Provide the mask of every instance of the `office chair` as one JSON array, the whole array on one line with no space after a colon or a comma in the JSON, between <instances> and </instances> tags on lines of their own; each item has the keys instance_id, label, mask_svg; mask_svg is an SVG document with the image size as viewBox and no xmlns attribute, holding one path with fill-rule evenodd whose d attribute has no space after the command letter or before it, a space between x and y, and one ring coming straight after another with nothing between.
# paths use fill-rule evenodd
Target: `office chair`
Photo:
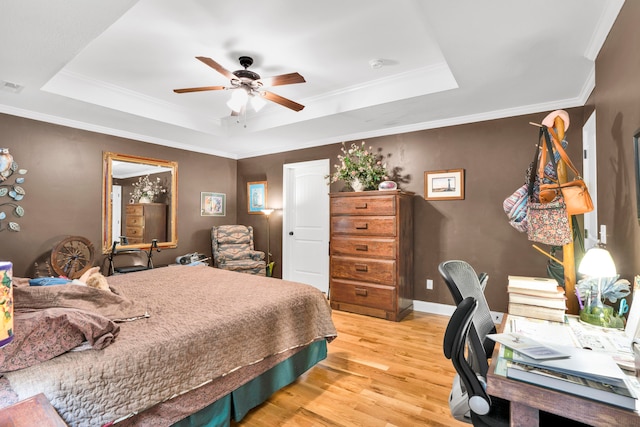
<instances>
[{"instance_id":1,"label":"office chair","mask_svg":"<svg viewBox=\"0 0 640 427\"><path fill-rule=\"evenodd\" d=\"M451 360L457 373L452 389L449 402L450 409L453 417L461 421L471 423L475 426L509 426L510 402L495 397L491 397L486 393L484 376L479 374L469 361L465 355L465 350L467 346L467 338L471 328L473 319L479 306L478 302L472 297L466 297L459 304L451 317L444 334L443 347L445 357Z\"/></svg>"},{"instance_id":2,"label":"office chair","mask_svg":"<svg viewBox=\"0 0 640 427\"><path fill-rule=\"evenodd\" d=\"M486 394L486 377L482 375L472 366L469 360L469 352L465 358L465 350L469 345L468 335L471 330L473 318L477 315L478 303L473 297L466 297L457 306L446 328L443 340L443 349L445 357L451 360L457 374L454 379L449 401L449 405L452 416L456 419L480 427L496 426L501 427L510 425L510 401ZM588 425L547 412L539 411L539 425L544 426L561 425L565 427L584 427Z\"/></svg>"},{"instance_id":3,"label":"office chair","mask_svg":"<svg viewBox=\"0 0 640 427\"><path fill-rule=\"evenodd\" d=\"M483 292L488 279L487 273L476 274L475 270L465 261L453 260L440 263L438 269L450 291L456 305L460 304L465 297L473 297L478 303L477 311L473 318L472 326L468 335L472 364L484 377L488 369L488 360L492 355L495 344L492 340L486 338L487 334L496 333L496 328Z\"/></svg>"}]
</instances>

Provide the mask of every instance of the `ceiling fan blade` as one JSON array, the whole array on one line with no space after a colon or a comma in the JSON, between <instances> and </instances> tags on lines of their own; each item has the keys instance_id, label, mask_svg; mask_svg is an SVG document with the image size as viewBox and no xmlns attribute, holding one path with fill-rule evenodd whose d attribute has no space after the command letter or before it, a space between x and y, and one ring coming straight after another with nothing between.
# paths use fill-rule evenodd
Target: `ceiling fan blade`
<instances>
[{"instance_id":1,"label":"ceiling fan blade","mask_svg":"<svg viewBox=\"0 0 640 427\"><path fill-rule=\"evenodd\" d=\"M219 90L223 90L227 88L224 86L207 86L205 87L186 88L180 89L174 89L173 91L176 93L184 93L193 92L206 91Z\"/></svg>"},{"instance_id":2,"label":"ceiling fan blade","mask_svg":"<svg viewBox=\"0 0 640 427\"><path fill-rule=\"evenodd\" d=\"M261 92L265 98L271 101L279 104L295 111L301 111L305 106L293 101L268 91Z\"/></svg>"},{"instance_id":3,"label":"ceiling fan blade","mask_svg":"<svg viewBox=\"0 0 640 427\"><path fill-rule=\"evenodd\" d=\"M226 77L230 80L237 79L237 77L232 73L228 70L223 67L212 59L207 57L199 56L198 55L197 59L214 69Z\"/></svg>"},{"instance_id":4,"label":"ceiling fan blade","mask_svg":"<svg viewBox=\"0 0 640 427\"><path fill-rule=\"evenodd\" d=\"M292 73L286 74L261 79L258 81L262 82L263 86L275 86L302 83L306 82L303 76L296 72Z\"/></svg>"}]
</instances>

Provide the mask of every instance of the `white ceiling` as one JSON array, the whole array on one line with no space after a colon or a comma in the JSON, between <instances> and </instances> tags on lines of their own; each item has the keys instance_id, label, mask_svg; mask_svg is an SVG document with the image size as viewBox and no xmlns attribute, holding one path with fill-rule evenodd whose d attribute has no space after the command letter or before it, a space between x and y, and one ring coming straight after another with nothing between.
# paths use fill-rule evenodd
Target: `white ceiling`
<instances>
[{"instance_id":1,"label":"white ceiling","mask_svg":"<svg viewBox=\"0 0 640 427\"><path fill-rule=\"evenodd\" d=\"M64 0L3 1L0 19L0 112L235 159L344 141L583 105L595 84L594 61L624 1L620 0L346 0L247 0L237 3L209 0ZM264 78L298 71L307 82L265 89L306 106L298 113L271 102L257 114L250 110L245 117L231 117L227 104L231 91L217 91L177 94L172 89L199 86L229 85L227 78L194 58L208 56L230 71L240 69L238 57L246 54L254 58L252 69ZM382 60L383 66L374 70L369 64L374 59ZM17 93L11 89L17 84L24 87Z\"/></svg>"}]
</instances>

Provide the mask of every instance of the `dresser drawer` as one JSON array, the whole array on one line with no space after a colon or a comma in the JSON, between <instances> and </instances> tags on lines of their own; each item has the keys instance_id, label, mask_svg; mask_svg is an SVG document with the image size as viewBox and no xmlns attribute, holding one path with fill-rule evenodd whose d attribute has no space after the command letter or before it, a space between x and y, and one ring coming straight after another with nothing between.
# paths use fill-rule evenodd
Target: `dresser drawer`
<instances>
[{"instance_id":1,"label":"dresser drawer","mask_svg":"<svg viewBox=\"0 0 640 427\"><path fill-rule=\"evenodd\" d=\"M352 255L368 257L377 257L396 258L396 239L366 238L361 238L341 236L332 238L330 243L331 247L331 255Z\"/></svg>"},{"instance_id":2,"label":"dresser drawer","mask_svg":"<svg viewBox=\"0 0 640 427\"><path fill-rule=\"evenodd\" d=\"M133 226L131 227L138 226L143 227L145 223L144 216L133 215L127 215L126 220L126 226Z\"/></svg>"},{"instance_id":3,"label":"dresser drawer","mask_svg":"<svg viewBox=\"0 0 640 427\"><path fill-rule=\"evenodd\" d=\"M395 280L396 260L390 260L337 256L332 256L330 261L331 267L331 278L359 280L371 283L376 283L390 285L395 285Z\"/></svg>"},{"instance_id":4,"label":"dresser drawer","mask_svg":"<svg viewBox=\"0 0 640 427\"><path fill-rule=\"evenodd\" d=\"M350 216L333 216L331 219L331 230L333 234L371 235L396 237L396 216L391 216L387 217L369 216L356 217Z\"/></svg>"},{"instance_id":5,"label":"dresser drawer","mask_svg":"<svg viewBox=\"0 0 640 427\"><path fill-rule=\"evenodd\" d=\"M388 196L381 196L373 197L369 196L347 197L335 198L331 199L331 215L396 215L396 198L392 195Z\"/></svg>"},{"instance_id":6,"label":"dresser drawer","mask_svg":"<svg viewBox=\"0 0 640 427\"><path fill-rule=\"evenodd\" d=\"M370 284L350 282L338 280L331 280L330 289L331 303L333 305L341 303L352 304L388 311L394 311L395 295L395 288L381 285Z\"/></svg>"},{"instance_id":7,"label":"dresser drawer","mask_svg":"<svg viewBox=\"0 0 640 427\"><path fill-rule=\"evenodd\" d=\"M138 238L142 239L143 237L144 230L142 227L132 226L127 225L125 229L126 230L126 234L125 235L129 240L131 243L131 238Z\"/></svg>"},{"instance_id":8,"label":"dresser drawer","mask_svg":"<svg viewBox=\"0 0 640 427\"><path fill-rule=\"evenodd\" d=\"M144 216L144 211L143 206L139 205L126 205L125 210L125 212L127 216L132 215Z\"/></svg>"}]
</instances>

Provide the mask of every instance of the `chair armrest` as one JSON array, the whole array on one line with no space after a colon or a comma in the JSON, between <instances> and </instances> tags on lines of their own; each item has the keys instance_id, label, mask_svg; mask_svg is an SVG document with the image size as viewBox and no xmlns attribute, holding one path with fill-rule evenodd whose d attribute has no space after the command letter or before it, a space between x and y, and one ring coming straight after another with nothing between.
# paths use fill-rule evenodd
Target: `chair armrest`
<instances>
[{"instance_id":1,"label":"chair armrest","mask_svg":"<svg viewBox=\"0 0 640 427\"><path fill-rule=\"evenodd\" d=\"M255 251L251 251L250 255L253 260L257 261L264 260L265 258L265 253L261 251L257 251L253 250Z\"/></svg>"}]
</instances>

